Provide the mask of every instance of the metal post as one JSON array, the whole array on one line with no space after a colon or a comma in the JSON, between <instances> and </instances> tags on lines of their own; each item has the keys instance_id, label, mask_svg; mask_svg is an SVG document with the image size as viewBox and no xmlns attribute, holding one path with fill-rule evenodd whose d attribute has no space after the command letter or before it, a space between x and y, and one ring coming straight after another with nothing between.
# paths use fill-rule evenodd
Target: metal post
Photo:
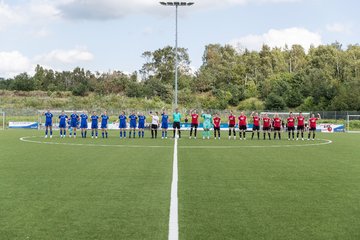
<instances>
[{"instance_id":1,"label":"metal post","mask_svg":"<svg viewBox=\"0 0 360 240\"><path fill-rule=\"evenodd\" d=\"M178 104L177 105L178 99L178 64L178 5L175 5L176 13L176 21L175 19L176 24L175 31L176 31L175 36L175 97L175 108L177 108Z\"/></svg>"}]
</instances>

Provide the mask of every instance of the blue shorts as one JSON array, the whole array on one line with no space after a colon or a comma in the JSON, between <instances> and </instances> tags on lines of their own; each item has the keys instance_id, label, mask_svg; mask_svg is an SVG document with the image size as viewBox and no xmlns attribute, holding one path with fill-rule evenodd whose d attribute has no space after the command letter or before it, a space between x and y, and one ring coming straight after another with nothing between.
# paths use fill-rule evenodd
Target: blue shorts
<instances>
[{"instance_id":1,"label":"blue shorts","mask_svg":"<svg viewBox=\"0 0 360 240\"><path fill-rule=\"evenodd\" d=\"M76 128L77 128L77 122L71 122L71 127Z\"/></svg>"},{"instance_id":2,"label":"blue shorts","mask_svg":"<svg viewBox=\"0 0 360 240\"><path fill-rule=\"evenodd\" d=\"M130 128L136 128L136 122L130 122Z\"/></svg>"},{"instance_id":3,"label":"blue shorts","mask_svg":"<svg viewBox=\"0 0 360 240\"><path fill-rule=\"evenodd\" d=\"M64 124L59 124L59 128L66 128L66 123L62 123Z\"/></svg>"},{"instance_id":4,"label":"blue shorts","mask_svg":"<svg viewBox=\"0 0 360 240\"><path fill-rule=\"evenodd\" d=\"M144 129L145 127L144 123L139 123L138 126L139 129Z\"/></svg>"},{"instance_id":5,"label":"blue shorts","mask_svg":"<svg viewBox=\"0 0 360 240\"><path fill-rule=\"evenodd\" d=\"M81 124L80 128L87 128L88 126L86 122L85 124Z\"/></svg>"},{"instance_id":6,"label":"blue shorts","mask_svg":"<svg viewBox=\"0 0 360 240\"><path fill-rule=\"evenodd\" d=\"M91 129L98 129L98 125L93 125L92 124Z\"/></svg>"},{"instance_id":7,"label":"blue shorts","mask_svg":"<svg viewBox=\"0 0 360 240\"><path fill-rule=\"evenodd\" d=\"M52 126L52 122L45 122L45 127L47 127Z\"/></svg>"},{"instance_id":8,"label":"blue shorts","mask_svg":"<svg viewBox=\"0 0 360 240\"><path fill-rule=\"evenodd\" d=\"M101 124L101 129L107 129L107 124Z\"/></svg>"},{"instance_id":9,"label":"blue shorts","mask_svg":"<svg viewBox=\"0 0 360 240\"><path fill-rule=\"evenodd\" d=\"M168 129L168 124L166 123L167 124L163 123L162 122L161 128L164 129Z\"/></svg>"},{"instance_id":10,"label":"blue shorts","mask_svg":"<svg viewBox=\"0 0 360 240\"><path fill-rule=\"evenodd\" d=\"M124 129L127 127L126 124L126 122L122 123L120 123L119 128Z\"/></svg>"}]
</instances>

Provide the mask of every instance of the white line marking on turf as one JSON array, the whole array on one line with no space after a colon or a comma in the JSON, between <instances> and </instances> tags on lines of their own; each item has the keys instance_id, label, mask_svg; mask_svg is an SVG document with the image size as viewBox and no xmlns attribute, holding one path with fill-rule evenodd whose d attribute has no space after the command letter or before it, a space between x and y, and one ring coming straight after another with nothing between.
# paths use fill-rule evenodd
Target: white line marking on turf
<instances>
[{"instance_id":1,"label":"white line marking on turf","mask_svg":"<svg viewBox=\"0 0 360 240\"><path fill-rule=\"evenodd\" d=\"M291 144L269 145L240 145L242 144L230 146L212 146L208 145L198 146L179 146L179 148L184 149L227 149L250 148L269 148L292 147L309 147L314 146L327 145L333 143L331 140L325 139L317 139L316 143L312 141L311 142L302 144L297 144L289 145ZM42 144L55 145L81 146L90 147L122 147L127 148L125 147L132 148L172 148L172 146L160 145L133 145L121 144L117 145L113 144L107 144L87 143L89 144L74 143L54 142L56 141L49 142L30 140L28 139L40 138L36 136L29 136L27 137L20 137L20 141L32 143ZM318 141L324 141L319 143Z\"/></svg>"},{"instance_id":2,"label":"white line marking on turf","mask_svg":"<svg viewBox=\"0 0 360 240\"><path fill-rule=\"evenodd\" d=\"M171 240L178 240L179 236L178 221L178 166L177 145L177 138L175 138L174 145L173 167L172 177L171 192L170 208L169 225L169 232L168 239Z\"/></svg>"}]
</instances>

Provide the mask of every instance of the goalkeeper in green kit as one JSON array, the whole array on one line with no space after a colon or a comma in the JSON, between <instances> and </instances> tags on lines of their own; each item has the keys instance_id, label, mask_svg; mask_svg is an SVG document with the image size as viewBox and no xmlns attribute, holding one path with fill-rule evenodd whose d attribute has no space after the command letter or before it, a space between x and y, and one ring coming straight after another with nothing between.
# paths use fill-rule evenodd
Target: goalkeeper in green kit
<instances>
[{"instance_id":1,"label":"goalkeeper in green kit","mask_svg":"<svg viewBox=\"0 0 360 240\"><path fill-rule=\"evenodd\" d=\"M210 130L212 127L212 117L208 110L206 113L202 113L202 115L201 115L204 120L203 123L203 130L204 128L202 135L203 135L203 139L208 138L206 139L210 139Z\"/></svg>"}]
</instances>

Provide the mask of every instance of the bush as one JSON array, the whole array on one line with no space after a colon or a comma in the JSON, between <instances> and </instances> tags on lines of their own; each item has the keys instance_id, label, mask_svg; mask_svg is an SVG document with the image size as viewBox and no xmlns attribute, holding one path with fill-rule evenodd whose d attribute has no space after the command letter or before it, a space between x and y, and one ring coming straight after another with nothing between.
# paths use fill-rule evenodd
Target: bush
<instances>
[{"instance_id":1,"label":"bush","mask_svg":"<svg viewBox=\"0 0 360 240\"><path fill-rule=\"evenodd\" d=\"M241 101L237 107L237 110L264 110L264 102L260 100L257 98L251 98Z\"/></svg>"}]
</instances>

